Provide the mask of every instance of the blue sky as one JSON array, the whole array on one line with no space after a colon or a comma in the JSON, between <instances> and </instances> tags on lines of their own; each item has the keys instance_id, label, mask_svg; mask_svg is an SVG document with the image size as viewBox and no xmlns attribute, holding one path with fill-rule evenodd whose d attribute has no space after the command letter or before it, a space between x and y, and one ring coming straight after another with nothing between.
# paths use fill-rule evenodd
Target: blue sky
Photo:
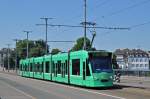
<instances>
[{"instance_id":1,"label":"blue sky","mask_svg":"<svg viewBox=\"0 0 150 99\"><path fill-rule=\"evenodd\" d=\"M79 25L83 20L83 0L0 0L0 35L1 33L0 40L0 48L6 47L9 42L13 48L15 46L15 42L12 40L15 38L22 39L26 39L26 34L22 32L25 30L32 30L33 32L29 34L29 39L45 39L45 26L37 26L34 24L44 23L44 20L40 20L41 17L51 17L56 18L48 21L48 23L55 24L60 24ZM97 26L120 27L128 27L148 22L150 22L150 15L149 11L150 7L150 0L87 0L87 16L88 14L87 21L97 22ZM112 51L118 48L141 48L145 50L150 50L150 45L149 47L150 39L150 24L146 24L138 27L132 28L129 30L112 30L96 29L97 35L94 42L94 46L98 49L104 49ZM48 30L48 40L75 40L83 35L83 29L81 28L49 27ZM64 51L66 51L74 45L71 43L49 43L50 48L59 48ZM87 35L91 40L92 35L88 29Z\"/></svg>"}]
</instances>

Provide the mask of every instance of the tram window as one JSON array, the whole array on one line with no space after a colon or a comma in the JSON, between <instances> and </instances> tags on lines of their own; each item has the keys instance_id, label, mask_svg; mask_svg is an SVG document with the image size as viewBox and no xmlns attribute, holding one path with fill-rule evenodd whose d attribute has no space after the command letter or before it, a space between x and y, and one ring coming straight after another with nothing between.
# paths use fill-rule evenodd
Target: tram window
<instances>
[{"instance_id":1,"label":"tram window","mask_svg":"<svg viewBox=\"0 0 150 99\"><path fill-rule=\"evenodd\" d=\"M28 71L28 65L26 63L26 71Z\"/></svg>"},{"instance_id":2,"label":"tram window","mask_svg":"<svg viewBox=\"0 0 150 99\"><path fill-rule=\"evenodd\" d=\"M86 60L86 76L90 76L90 72L88 62L88 60Z\"/></svg>"},{"instance_id":3,"label":"tram window","mask_svg":"<svg viewBox=\"0 0 150 99\"><path fill-rule=\"evenodd\" d=\"M55 64L53 60L52 65L52 73L55 73Z\"/></svg>"},{"instance_id":4,"label":"tram window","mask_svg":"<svg viewBox=\"0 0 150 99\"><path fill-rule=\"evenodd\" d=\"M34 72L37 72L37 64L35 62L34 67Z\"/></svg>"},{"instance_id":5,"label":"tram window","mask_svg":"<svg viewBox=\"0 0 150 99\"><path fill-rule=\"evenodd\" d=\"M37 64L35 62L34 64L34 72L36 72L37 68Z\"/></svg>"},{"instance_id":6,"label":"tram window","mask_svg":"<svg viewBox=\"0 0 150 99\"><path fill-rule=\"evenodd\" d=\"M65 63L63 63L63 77L65 77L65 70L66 66L65 68Z\"/></svg>"},{"instance_id":7,"label":"tram window","mask_svg":"<svg viewBox=\"0 0 150 99\"><path fill-rule=\"evenodd\" d=\"M80 75L80 59L73 59L72 62L72 75Z\"/></svg>"},{"instance_id":8,"label":"tram window","mask_svg":"<svg viewBox=\"0 0 150 99\"><path fill-rule=\"evenodd\" d=\"M26 65L24 63L24 71L26 71Z\"/></svg>"},{"instance_id":9,"label":"tram window","mask_svg":"<svg viewBox=\"0 0 150 99\"><path fill-rule=\"evenodd\" d=\"M27 67L25 63L25 71L27 71Z\"/></svg>"},{"instance_id":10,"label":"tram window","mask_svg":"<svg viewBox=\"0 0 150 99\"><path fill-rule=\"evenodd\" d=\"M44 65L42 61L41 67L41 71L42 73L44 69L42 68L44 68L43 64Z\"/></svg>"},{"instance_id":11,"label":"tram window","mask_svg":"<svg viewBox=\"0 0 150 99\"><path fill-rule=\"evenodd\" d=\"M49 73L49 62L46 62L46 73Z\"/></svg>"},{"instance_id":12,"label":"tram window","mask_svg":"<svg viewBox=\"0 0 150 99\"><path fill-rule=\"evenodd\" d=\"M61 64L61 76L63 77L64 68L64 64L62 62Z\"/></svg>"},{"instance_id":13,"label":"tram window","mask_svg":"<svg viewBox=\"0 0 150 99\"><path fill-rule=\"evenodd\" d=\"M26 71L28 71L28 64L26 64Z\"/></svg>"},{"instance_id":14,"label":"tram window","mask_svg":"<svg viewBox=\"0 0 150 99\"><path fill-rule=\"evenodd\" d=\"M68 61L66 59L65 64L65 72L67 76L68 70Z\"/></svg>"},{"instance_id":15,"label":"tram window","mask_svg":"<svg viewBox=\"0 0 150 99\"><path fill-rule=\"evenodd\" d=\"M27 64L27 71L29 71L30 67L29 68L29 64Z\"/></svg>"},{"instance_id":16,"label":"tram window","mask_svg":"<svg viewBox=\"0 0 150 99\"><path fill-rule=\"evenodd\" d=\"M58 67L58 74L61 74L61 61L58 61L57 65Z\"/></svg>"},{"instance_id":17,"label":"tram window","mask_svg":"<svg viewBox=\"0 0 150 99\"><path fill-rule=\"evenodd\" d=\"M29 64L27 64L27 71L29 71Z\"/></svg>"},{"instance_id":18,"label":"tram window","mask_svg":"<svg viewBox=\"0 0 150 99\"><path fill-rule=\"evenodd\" d=\"M25 69L24 67L26 66L23 64L22 67L23 72Z\"/></svg>"},{"instance_id":19,"label":"tram window","mask_svg":"<svg viewBox=\"0 0 150 99\"><path fill-rule=\"evenodd\" d=\"M37 72L40 72L40 65L41 64L37 63Z\"/></svg>"},{"instance_id":20,"label":"tram window","mask_svg":"<svg viewBox=\"0 0 150 99\"><path fill-rule=\"evenodd\" d=\"M25 71L25 64L23 64L23 71Z\"/></svg>"},{"instance_id":21,"label":"tram window","mask_svg":"<svg viewBox=\"0 0 150 99\"><path fill-rule=\"evenodd\" d=\"M32 68L32 63L30 63L30 71L32 72L33 71Z\"/></svg>"},{"instance_id":22,"label":"tram window","mask_svg":"<svg viewBox=\"0 0 150 99\"><path fill-rule=\"evenodd\" d=\"M35 64L33 62L32 64L32 72L34 72L35 68Z\"/></svg>"},{"instance_id":23,"label":"tram window","mask_svg":"<svg viewBox=\"0 0 150 99\"><path fill-rule=\"evenodd\" d=\"M55 75L57 78L58 70L58 63L55 63Z\"/></svg>"},{"instance_id":24,"label":"tram window","mask_svg":"<svg viewBox=\"0 0 150 99\"><path fill-rule=\"evenodd\" d=\"M26 63L24 66L24 71L26 71Z\"/></svg>"}]
</instances>

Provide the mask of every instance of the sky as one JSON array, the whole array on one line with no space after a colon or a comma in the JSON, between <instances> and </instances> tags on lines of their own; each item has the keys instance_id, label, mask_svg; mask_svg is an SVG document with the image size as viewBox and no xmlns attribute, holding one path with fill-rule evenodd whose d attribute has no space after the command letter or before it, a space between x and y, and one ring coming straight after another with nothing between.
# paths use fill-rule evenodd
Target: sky
<instances>
[{"instance_id":1,"label":"sky","mask_svg":"<svg viewBox=\"0 0 150 99\"><path fill-rule=\"evenodd\" d=\"M129 30L120 30L100 29L96 29L96 35L93 46L97 49L100 49L112 51L119 48L138 48L146 50L150 50L150 15L149 11L150 7L150 0L87 0L87 21L91 22L95 22L97 26L114 27L126 27L131 29ZM33 31L29 35L29 39L32 40L45 39L45 26L36 26L36 24L44 24L46 21L39 19L43 17L55 18L48 20L48 24L59 24L76 25L80 25L80 23L84 21L84 11L83 7L84 3L83 0L0 0L0 48L7 47L7 44L11 44L11 48L15 48L15 43L12 39L25 39L27 34L22 31L26 30ZM84 30L83 28L79 28L57 27L48 27L48 41L55 40L71 40L75 41L78 38L83 36ZM72 48L75 43L49 43L50 49L57 48L61 49L63 51L67 51ZM87 29L87 36L90 40L92 37L92 32L91 34L92 29Z\"/></svg>"}]
</instances>

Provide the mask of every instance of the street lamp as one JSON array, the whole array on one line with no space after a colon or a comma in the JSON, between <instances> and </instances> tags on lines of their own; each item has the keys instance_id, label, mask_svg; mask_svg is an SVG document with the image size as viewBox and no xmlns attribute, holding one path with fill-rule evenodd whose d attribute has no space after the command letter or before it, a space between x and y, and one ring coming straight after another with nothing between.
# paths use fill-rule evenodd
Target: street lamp
<instances>
[{"instance_id":1,"label":"street lamp","mask_svg":"<svg viewBox=\"0 0 150 99\"><path fill-rule=\"evenodd\" d=\"M7 52L7 59L8 57L7 61L8 65L7 63L8 67L8 71L9 73L10 65L10 59L9 61L10 56L10 52L9 47L10 49L10 44L7 44L8 47Z\"/></svg>"},{"instance_id":2,"label":"street lamp","mask_svg":"<svg viewBox=\"0 0 150 99\"><path fill-rule=\"evenodd\" d=\"M25 32L27 35L27 49L26 53L27 51L26 58L28 58L29 57L28 52L29 54L29 50L28 37L29 33L33 31L22 31Z\"/></svg>"},{"instance_id":3,"label":"street lamp","mask_svg":"<svg viewBox=\"0 0 150 99\"><path fill-rule=\"evenodd\" d=\"M14 40L16 44L16 48L15 59L15 70L17 73L17 45L18 39L14 39Z\"/></svg>"},{"instance_id":4,"label":"street lamp","mask_svg":"<svg viewBox=\"0 0 150 99\"><path fill-rule=\"evenodd\" d=\"M41 18L39 19L44 19L45 20L45 24L35 24L38 25L45 25L46 26L46 30L45 41L45 54L49 53L48 52L48 48L47 39L47 35L48 29L47 31L48 25L48 19L53 19L55 18L50 18L44 17L46 18Z\"/></svg>"}]
</instances>

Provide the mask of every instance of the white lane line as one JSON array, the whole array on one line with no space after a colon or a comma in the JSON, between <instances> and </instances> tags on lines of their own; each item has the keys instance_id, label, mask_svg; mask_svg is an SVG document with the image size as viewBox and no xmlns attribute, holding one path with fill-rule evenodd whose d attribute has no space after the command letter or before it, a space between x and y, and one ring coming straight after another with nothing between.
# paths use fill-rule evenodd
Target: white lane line
<instances>
[{"instance_id":1,"label":"white lane line","mask_svg":"<svg viewBox=\"0 0 150 99\"><path fill-rule=\"evenodd\" d=\"M114 98L119 99L127 99L122 97L121 97L107 94L93 91L88 90L84 89L77 88L65 85L64 85L53 83L50 84L57 85L64 87L78 90L85 91L91 93L97 94L105 96Z\"/></svg>"},{"instance_id":2,"label":"white lane line","mask_svg":"<svg viewBox=\"0 0 150 99\"><path fill-rule=\"evenodd\" d=\"M9 87L21 93L26 96L31 98L32 99L36 99L36 98L20 90L6 83L2 82L3 83L7 85Z\"/></svg>"},{"instance_id":3,"label":"white lane line","mask_svg":"<svg viewBox=\"0 0 150 99\"><path fill-rule=\"evenodd\" d=\"M85 91L90 93L97 94L105 96L114 98L119 99L125 99L127 98L119 97L120 96L111 95L103 93L92 91L84 89L77 88L65 85L55 83L54 81L54 83L50 82L50 83L54 85L58 85L64 87L78 90ZM35 78L34 80L36 80ZM43 82L45 82L44 80ZM21 76L21 78L22 78L22 77ZM48 81L48 83L49 83L49 82ZM35 98L34 97L34 99L35 99Z\"/></svg>"}]
</instances>

